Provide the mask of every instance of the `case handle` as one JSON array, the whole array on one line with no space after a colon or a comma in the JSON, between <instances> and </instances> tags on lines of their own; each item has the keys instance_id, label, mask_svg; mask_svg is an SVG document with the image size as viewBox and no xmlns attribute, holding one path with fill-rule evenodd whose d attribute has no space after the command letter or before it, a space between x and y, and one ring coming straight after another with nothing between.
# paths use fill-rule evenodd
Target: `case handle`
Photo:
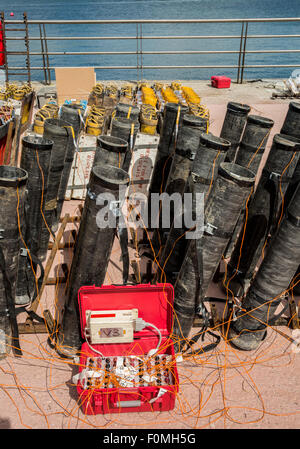
<instances>
[{"instance_id":1,"label":"case handle","mask_svg":"<svg viewBox=\"0 0 300 449\"><path fill-rule=\"evenodd\" d=\"M117 401L114 405L119 408L126 407L140 407L142 405L142 401L140 400L133 400L131 401Z\"/></svg>"}]
</instances>

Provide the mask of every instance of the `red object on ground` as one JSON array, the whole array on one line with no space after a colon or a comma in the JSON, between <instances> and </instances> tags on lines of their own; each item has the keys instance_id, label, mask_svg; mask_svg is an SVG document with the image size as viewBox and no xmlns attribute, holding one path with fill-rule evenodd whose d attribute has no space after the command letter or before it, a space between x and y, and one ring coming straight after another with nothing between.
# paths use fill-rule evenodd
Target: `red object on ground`
<instances>
[{"instance_id":1,"label":"red object on ground","mask_svg":"<svg viewBox=\"0 0 300 449\"><path fill-rule=\"evenodd\" d=\"M212 76L211 79L211 84L213 87L220 88L229 88L231 84L231 80L229 77L223 76Z\"/></svg>"},{"instance_id":2,"label":"red object on ground","mask_svg":"<svg viewBox=\"0 0 300 449\"><path fill-rule=\"evenodd\" d=\"M138 309L138 317L156 326L161 331L161 344L157 354L164 354L170 357L172 361L170 369L173 382L163 382L159 385L149 385L143 386L139 384L128 387L115 386L110 388L106 387L93 387L84 389L81 379L77 381L77 390L82 408L85 414L127 413L132 412L167 411L174 408L179 385L173 342L170 338L173 318L173 310L174 290L172 284L140 284L132 286L121 286L107 285L100 287L91 286L81 287L78 293L80 316L80 321L82 336L85 340L84 330L86 325L86 311L106 311ZM123 357L133 355L142 357L152 349L156 348L159 341L159 334L151 327L146 327L142 330L134 333L134 341L130 343L97 344L93 346L96 351L100 351L104 357ZM79 366L79 374L85 369L88 356L96 358L101 356L92 350L85 341L82 345ZM150 358L155 361L155 354Z\"/></svg>"},{"instance_id":3,"label":"red object on ground","mask_svg":"<svg viewBox=\"0 0 300 449\"><path fill-rule=\"evenodd\" d=\"M1 139L0 140L0 165L3 165L4 161L4 158L6 146L6 142L7 136L5 136Z\"/></svg>"},{"instance_id":4,"label":"red object on ground","mask_svg":"<svg viewBox=\"0 0 300 449\"><path fill-rule=\"evenodd\" d=\"M3 36L2 28L2 24L0 22L0 66L3 66L5 63L5 56L3 52L4 51Z\"/></svg>"}]
</instances>

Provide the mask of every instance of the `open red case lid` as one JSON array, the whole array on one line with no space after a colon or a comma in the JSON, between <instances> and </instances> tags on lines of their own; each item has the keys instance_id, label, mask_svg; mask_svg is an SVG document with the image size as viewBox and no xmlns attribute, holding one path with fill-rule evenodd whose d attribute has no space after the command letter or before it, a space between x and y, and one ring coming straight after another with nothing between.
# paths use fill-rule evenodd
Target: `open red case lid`
<instances>
[{"instance_id":1,"label":"open red case lid","mask_svg":"<svg viewBox=\"0 0 300 449\"><path fill-rule=\"evenodd\" d=\"M80 320L82 337L85 338L84 334L84 330L86 326L86 310L95 311L138 309L138 316L147 322L154 324L161 332L162 336L168 337L172 329L173 319L173 313L174 291L172 284L162 283L157 285L145 284L117 286L113 285L105 285L101 287L91 286L84 286L79 289L78 296L80 315ZM134 334L139 337L153 337L153 330L146 328L138 332Z\"/></svg>"}]
</instances>

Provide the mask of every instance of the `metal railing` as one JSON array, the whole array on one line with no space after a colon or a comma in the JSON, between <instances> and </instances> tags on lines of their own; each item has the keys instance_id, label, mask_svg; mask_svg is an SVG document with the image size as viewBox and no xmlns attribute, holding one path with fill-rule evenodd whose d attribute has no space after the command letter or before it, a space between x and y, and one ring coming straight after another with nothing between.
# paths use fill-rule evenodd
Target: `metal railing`
<instances>
[{"instance_id":1,"label":"metal railing","mask_svg":"<svg viewBox=\"0 0 300 449\"><path fill-rule=\"evenodd\" d=\"M109 64L101 65L91 65L97 70L122 70L127 71L136 70L137 80L142 80L145 72L151 70L156 71L176 69L227 69L236 70L236 83L242 83L246 69L279 68L295 68L300 67L300 61L294 56L300 53L300 49L276 49L264 48L248 50L247 45L250 40L259 40L261 44L271 39L280 39L282 43L287 38L291 39L300 38L300 34L261 34L249 33L250 26L259 23L300 23L300 18L268 18L246 19L203 19L177 20L173 19L161 20L28 20L25 12L23 20L7 20L2 12L1 18L4 46L6 54L5 68L7 81L10 75L15 75L26 69L30 80L32 71L43 71L46 85L51 83L51 72L60 64L50 65L50 57L69 56L99 56L110 57L135 56L136 62L130 65L126 64L113 65ZM202 24L209 24L220 25L229 24L242 27L240 33L204 35L200 34L182 35L146 34L143 27L150 24L160 27L166 24L183 25L187 28L191 25L197 25L201 31ZM144 59L149 55L165 56L202 55L221 56L236 55L236 63L224 64L164 64L145 64ZM228 41L228 48L224 49L200 50L187 50L175 49L158 50L154 48L144 49L145 44L167 40L172 41L186 40L201 41L199 40L216 41ZM136 42L135 48L116 51L100 51L96 50L80 51L53 49L55 41L61 44L71 41L75 43L89 41L122 42L131 41ZM97 25L101 27L99 35L93 36L65 36L49 35L50 26L64 25L64 34L69 26L81 28L88 25ZM246 55L267 55L269 54L277 55L282 54L288 55L290 61L284 64L274 63L246 63ZM125 25L127 30L134 25L135 32L128 35L103 35L103 28L106 24L116 26ZM25 52L9 50L13 41L24 41L27 48ZM25 54L26 66L11 65L10 60L12 56L19 57ZM31 66L31 58L42 57L42 66ZM24 29L15 29L11 26L23 24L27 33L27 37L18 35ZM30 43L40 42L41 49L37 51L32 51ZM238 46L234 48L233 41L237 42ZM34 28L39 31L33 35ZM12 30L15 34L11 34Z\"/></svg>"}]
</instances>

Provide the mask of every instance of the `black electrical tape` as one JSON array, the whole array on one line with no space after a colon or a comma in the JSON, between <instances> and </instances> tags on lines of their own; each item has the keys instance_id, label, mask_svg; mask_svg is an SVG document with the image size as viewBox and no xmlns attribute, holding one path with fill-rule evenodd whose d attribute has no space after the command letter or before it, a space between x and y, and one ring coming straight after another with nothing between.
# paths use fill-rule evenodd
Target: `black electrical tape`
<instances>
[{"instance_id":1,"label":"black electrical tape","mask_svg":"<svg viewBox=\"0 0 300 449\"><path fill-rule=\"evenodd\" d=\"M287 217L288 221L292 223L292 225L296 227L300 227L300 218L296 217L295 217L290 213L287 210Z\"/></svg>"},{"instance_id":2,"label":"black electrical tape","mask_svg":"<svg viewBox=\"0 0 300 449\"><path fill-rule=\"evenodd\" d=\"M19 237L20 233L18 228L13 228L15 229L3 230L0 229L0 240L3 239L15 239Z\"/></svg>"},{"instance_id":3,"label":"black electrical tape","mask_svg":"<svg viewBox=\"0 0 300 449\"><path fill-rule=\"evenodd\" d=\"M123 260L123 284L126 285L128 280L129 274L129 262L128 241L128 232L127 227L119 227L118 229L120 242L122 258Z\"/></svg>"},{"instance_id":4,"label":"black electrical tape","mask_svg":"<svg viewBox=\"0 0 300 449\"><path fill-rule=\"evenodd\" d=\"M176 147L175 152L176 154L190 160L194 160L195 158L195 152L191 150L184 150L177 148Z\"/></svg>"},{"instance_id":5,"label":"black electrical tape","mask_svg":"<svg viewBox=\"0 0 300 449\"><path fill-rule=\"evenodd\" d=\"M211 179L206 179L192 172L191 175L191 177L194 183L198 183L206 185L210 185L211 183Z\"/></svg>"},{"instance_id":6,"label":"black electrical tape","mask_svg":"<svg viewBox=\"0 0 300 449\"><path fill-rule=\"evenodd\" d=\"M22 351L20 347L19 334L17 321L16 316L14 300L12 293L12 289L10 281L7 275L6 270L5 258L3 252L1 245L0 248L0 268L2 272L3 276L3 282L5 290L6 297L7 303L7 308L11 326L12 333L12 337L14 341L14 343L12 346L16 356L22 356Z\"/></svg>"},{"instance_id":7,"label":"black electrical tape","mask_svg":"<svg viewBox=\"0 0 300 449\"><path fill-rule=\"evenodd\" d=\"M212 230L212 232L204 231L204 235L209 236L211 236L220 238L225 239L229 239L231 237L232 233L219 230L220 229L211 228Z\"/></svg>"},{"instance_id":8,"label":"black electrical tape","mask_svg":"<svg viewBox=\"0 0 300 449\"><path fill-rule=\"evenodd\" d=\"M206 332L215 338L216 338L216 342L212 343L200 348L197 351L193 350L189 351L191 352L186 352L190 349L188 347L186 350L182 351L182 353L186 353L186 355L199 355L202 353L211 351L217 347L221 340L220 336L210 331ZM201 335L204 336L204 334L202 330L189 340L186 344L190 346L194 345L199 339Z\"/></svg>"}]
</instances>

